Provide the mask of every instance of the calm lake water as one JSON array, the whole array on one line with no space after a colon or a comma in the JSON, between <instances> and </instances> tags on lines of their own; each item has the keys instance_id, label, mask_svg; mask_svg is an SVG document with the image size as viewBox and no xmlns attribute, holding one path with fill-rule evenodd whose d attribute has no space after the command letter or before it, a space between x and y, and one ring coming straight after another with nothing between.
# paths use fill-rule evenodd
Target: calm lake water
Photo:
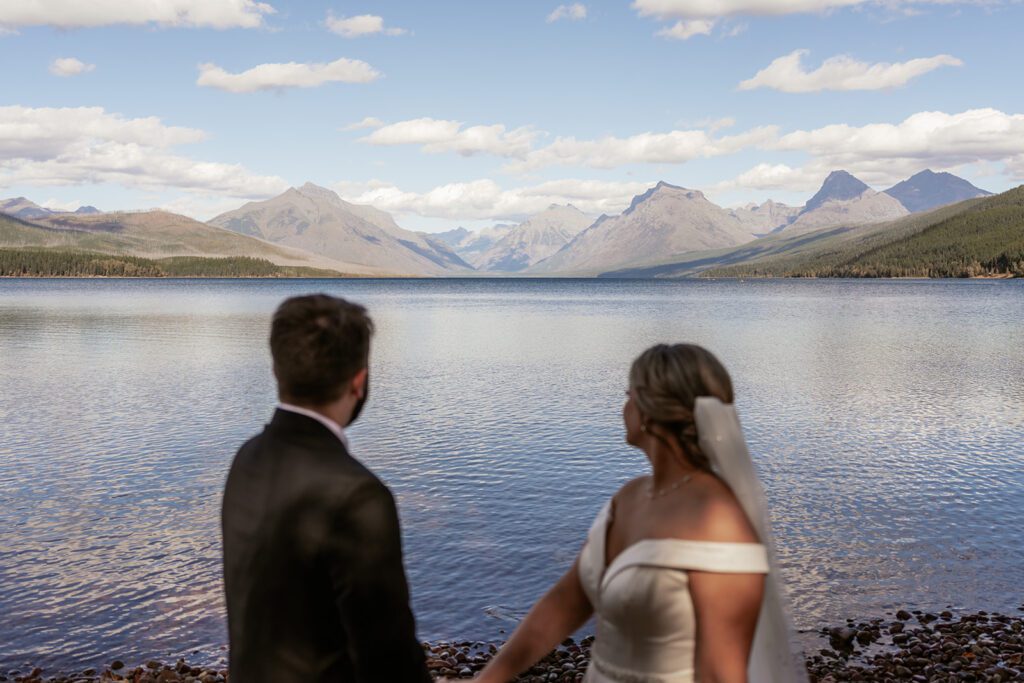
<instances>
[{"instance_id":1,"label":"calm lake water","mask_svg":"<svg viewBox=\"0 0 1024 683\"><path fill-rule=\"evenodd\" d=\"M798 626L808 629L849 618L873 617L895 608L1017 610L1024 593L1024 281L823 281L709 282L468 280L412 281L85 281L2 280L0 292L0 672L32 662L54 670L183 654L200 663L221 660L226 642L219 559L219 497L233 451L268 420L276 403L266 342L269 313L286 296L319 290L368 304L379 326L371 363L372 399L351 435L354 450L398 495L414 601L421 639L498 639L573 559L596 512L623 481L646 471L643 454L624 445L620 414L628 364L644 348L659 341L692 341L711 348L732 372L745 429L766 486Z\"/></svg>"}]
</instances>

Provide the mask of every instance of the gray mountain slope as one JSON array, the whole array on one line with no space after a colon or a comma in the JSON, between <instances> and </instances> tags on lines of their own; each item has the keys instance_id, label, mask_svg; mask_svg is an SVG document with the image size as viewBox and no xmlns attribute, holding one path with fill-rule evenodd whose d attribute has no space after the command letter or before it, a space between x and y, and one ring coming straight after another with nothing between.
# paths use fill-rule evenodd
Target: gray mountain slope
<instances>
[{"instance_id":1,"label":"gray mountain slope","mask_svg":"<svg viewBox=\"0 0 1024 683\"><path fill-rule=\"evenodd\" d=\"M484 253L507 234L515 226L500 224L474 231L461 227L441 233L434 233L429 236L435 239L444 242L464 260L475 267L479 262Z\"/></svg>"},{"instance_id":2,"label":"gray mountain slope","mask_svg":"<svg viewBox=\"0 0 1024 683\"><path fill-rule=\"evenodd\" d=\"M730 210L730 214L739 220L747 230L755 234L768 234L791 223L801 211L802 207L794 207L773 201L769 199L760 205L751 204L744 207Z\"/></svg>"},{"instance_id":3,"label":"gray mountain slope","mask_svg":"<svg viewBox=\"0 0 1024 683\"><path fill-rule=\"evenodd\" d=\"M572 205L553 205L513 228L501 239L483 253L476 263L478 270L485 271L515 272L520 271L550 256L567 244L577 235L591 225L592 219Z\"/></svg>"},{"instance_id":4,"label":"gray mountain slope","mask_svg":"<svg viewBox=\"0 0 1024 683\"><path fill-rule=\"evenodd\" d=\"M287 245L330 258L402 275L440 276L467 272L473 269L444 243L429 236L401 229L387 213L371 207L350 204L328 189L307 183L300 188L291 188L282 194L269 200L248 203L240 208L220 215L211 220L210 224L279 244Z\"/></svg>"},{"instance_id":5,"label":"gray mountain slope","mask_svg":"<svg viewBox=\"0 0 1024 683\"><path fill-rule=\"evenodd\" d=\"M799 234L827 228L871 224L894 220L910 213L897 199L886 194L877 192L845 171L833 171L826 179L820 189L808 202L792 222L778 231L791 234Z\"/></svg>"},{"instance_id":6,"label":"gray mountain slope","mask_svg":"<svg viewBox=\"0 0 1024 683\"><path fill-rule=\"evenodd\" d=\"M555 254L531 267L526 272L535 274L590 275L626 266L661 261L683 253L738 245L754 239L754 235L735 216L706 199L702 193L661 182L643 194L634 198L630 207L618 216L600 218Z\"/></svg>"}]
</instances>

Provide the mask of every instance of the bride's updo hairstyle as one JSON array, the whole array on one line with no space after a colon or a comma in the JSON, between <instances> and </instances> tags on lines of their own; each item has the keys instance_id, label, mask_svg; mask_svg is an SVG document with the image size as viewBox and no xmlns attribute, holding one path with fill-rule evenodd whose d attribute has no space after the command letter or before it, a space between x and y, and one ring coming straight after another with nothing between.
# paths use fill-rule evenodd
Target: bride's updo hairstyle
<instances>
[{"instance_id":1,"label":"bride's updo hairstyle","mask_svg":"<svg viewBox=\"0 0 1024 683\"><path fill-rule=\"evenodd\" d=\"M712 396L729 405L734 401L732 382L727 371L714 355L700 346L689 344L659 344L644 351L632 364L629 379L635 402L645 425L655 425L678 442L691 465L705 471L711 471L707 456L700 450L694 414L696 399L701 396ZM660 434L649 432L657 438L663 438Z\"/></svg>"}]
</instances>

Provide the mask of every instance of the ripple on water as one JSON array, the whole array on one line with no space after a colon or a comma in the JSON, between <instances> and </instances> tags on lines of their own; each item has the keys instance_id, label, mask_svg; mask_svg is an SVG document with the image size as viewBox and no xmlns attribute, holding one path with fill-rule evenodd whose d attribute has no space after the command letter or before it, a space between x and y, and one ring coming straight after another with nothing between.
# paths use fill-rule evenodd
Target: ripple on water
<instances>
[{"instance_id":1,"label":"ripple on water","mask_svg":"<svg viewBox=\"0 0 1024 683\"><path fill-rule=\"evenodd\" d=\"M645 471L644 457L623 443L620 415L628 365L637 352L657 341L689 340L706 345L724 361L734 378L745 430L770 498L782 565L801 627L878 614L895 606L1005 609L1018 605L1024 572L1024 520L1018 512L1024 489L1024 350L1016 341L1024 314L1024 286L1020 283L471 281L171 282L0 281L0 614L0 670L31 661L52 669L199 652L194 661L217 662L225 639L219 551L219 496L233 451L267 420L275 399L265 341L267 316L284 296L319 289L368 303L379 327L372 362L372 402L351 435L355 452L396 489L403 521L409 574L422 638L490 638L509 628L572 561L597 510L622 482Z\"/></svg>"}]
</instances>

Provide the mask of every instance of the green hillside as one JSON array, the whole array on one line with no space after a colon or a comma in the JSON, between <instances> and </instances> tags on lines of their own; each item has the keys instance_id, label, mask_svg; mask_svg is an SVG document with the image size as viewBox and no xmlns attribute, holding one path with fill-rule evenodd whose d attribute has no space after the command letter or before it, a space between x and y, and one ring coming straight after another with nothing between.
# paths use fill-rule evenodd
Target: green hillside
<instances>
[{"instance_id":1,"label":"green hillside","mask_svg":"<svg viewBox=\"0 0 1024 683\"><path fill-rule=\"evenodd\" d=\"M700 275L716 277L929 277L1024 276L1024 185L994 197L967 201L920 216L915 216L884 226L877 226L842 240L822 241L808 250L769 255L726 266L707 269Z\"/></svg>"},{"instance_id":2,"label":"green hillside","mask_svg":"<svg viewBox=\"0 0 1024 683\"><path fill-rule=\"evenodd\" d=\"M0 277L341 277L342 273L314 268L277 265L265 259L246 257L205 258L201 257L174 257L157 259L89 252L43 249L20 249L0 248Z\"/></svg>"}]
</instances>

